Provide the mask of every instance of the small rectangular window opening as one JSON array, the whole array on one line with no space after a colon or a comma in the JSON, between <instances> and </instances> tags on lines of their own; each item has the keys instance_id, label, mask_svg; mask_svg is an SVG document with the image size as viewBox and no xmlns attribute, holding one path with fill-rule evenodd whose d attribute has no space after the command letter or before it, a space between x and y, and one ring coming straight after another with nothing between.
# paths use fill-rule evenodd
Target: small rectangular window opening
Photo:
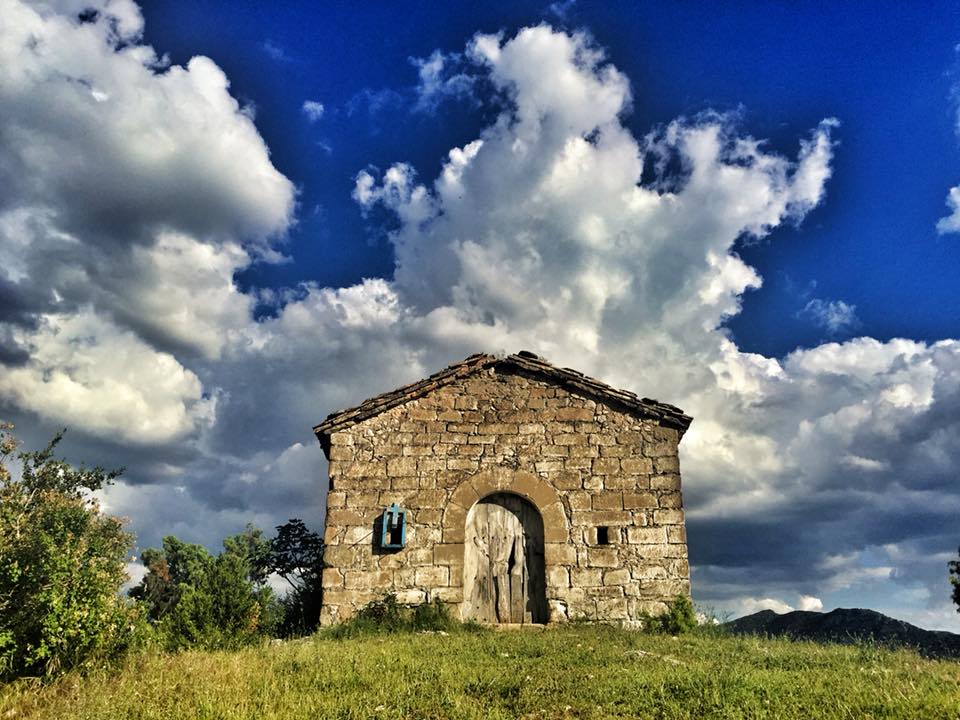
<instances>
[{"instance_id":1,"label":"small rectangular window opening","mask_svg":"<svg viewBox=\"0 0 960 720\"><path fill-rule=\"evenodd\" d=\"M403 541L402 532L403 528L398 521L397 525L388 529L389 537L389 541L391 545L402 545Z\"/></svg>"},{"instance_id":2,"label":"small rectangular window opening","mask_svg":"<svg viewBox=\"0 0 960 720\"><path fill-rule=\"evenodd\" d=\"M597 526L597 545L609 545L610 543L609 528L605 526Z\"/></svg>"}]
</instances>

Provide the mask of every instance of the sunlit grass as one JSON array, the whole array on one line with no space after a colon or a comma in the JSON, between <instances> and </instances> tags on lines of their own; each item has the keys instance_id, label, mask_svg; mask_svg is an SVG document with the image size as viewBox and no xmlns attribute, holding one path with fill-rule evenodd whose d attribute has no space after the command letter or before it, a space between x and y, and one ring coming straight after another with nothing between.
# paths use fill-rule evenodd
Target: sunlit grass
<instances>
[{"instance_id":1,"label":"sunlit grass","mask_svg":"<svg viewBox=\"0 0 960 720\"><path fill-rule=\"evenodd\" d=\"M137 655L116 672L67 677L46 688L24 681L0 688L0 718L154 718L161 720L180 718L590 718L618 717L667 718L959 718L960 714L960 662L923 660L911 652L694 633L676 638L591 626L578 626L541 631L368 634L340 640L323 634L307 640L270 644L234 652L187 652L176 655Z\"/></svg>"}]
</instances>

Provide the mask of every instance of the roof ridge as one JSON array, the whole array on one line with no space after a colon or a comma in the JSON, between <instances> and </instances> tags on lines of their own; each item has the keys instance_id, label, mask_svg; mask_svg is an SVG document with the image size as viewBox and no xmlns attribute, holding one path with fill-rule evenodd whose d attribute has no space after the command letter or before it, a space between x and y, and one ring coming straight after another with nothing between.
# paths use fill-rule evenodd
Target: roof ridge
<instances>
[{"instance_id":1,"label":"roof ridge","mask_svg":"<svg viewBox=\"0 0 960 720\"><path fill-rule=\"evenodd\" d=\"M496 364L512 365L532 373L543 375L575 390L617 403L638 414L679 430L682 436L693 420L675 406L648 398L640 398L632 391L616 388L571 368L557 367L531 351L521 350L516 353L501 357L486 353L475 353L420 380L370 398L355 406L331 413L312 429L318 437L329 434L339 428L360 422L406 402L413 400L458 378Z\"/></svg>"}]
</instances>

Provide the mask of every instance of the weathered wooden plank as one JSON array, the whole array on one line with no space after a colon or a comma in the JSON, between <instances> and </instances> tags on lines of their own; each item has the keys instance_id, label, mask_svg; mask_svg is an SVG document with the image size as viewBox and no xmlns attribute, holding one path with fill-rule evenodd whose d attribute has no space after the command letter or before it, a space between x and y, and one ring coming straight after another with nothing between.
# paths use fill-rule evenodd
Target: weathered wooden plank
<instances>
[{"instance_id":1,"label":"weathered wooden plank","mask_svg":"<svg viewBox=\"0 0 960 720\"><path fill-rule=\"evenodd\" d=\"M518 496L500 493L481 500L472 508L467 521L464 574L467 617L486 623L521 623L544 622L546 618L545 581L543 546L543 524L538 512L530 503Z\"/></svg>"}]
</instances>

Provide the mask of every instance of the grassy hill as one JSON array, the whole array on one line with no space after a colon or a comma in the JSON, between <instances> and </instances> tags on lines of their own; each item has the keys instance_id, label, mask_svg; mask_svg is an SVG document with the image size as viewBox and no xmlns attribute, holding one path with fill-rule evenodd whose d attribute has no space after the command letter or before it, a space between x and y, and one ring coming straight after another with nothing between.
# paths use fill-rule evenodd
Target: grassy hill
<instances>
[{"instance_id":1,"label":"grassy hill","mask_svg":"<svg viewBox=\"0 0 960 720\"><path fill-rule=\"evenodd\" d=\"M306 640L276 643L230 653L188 652L176 655L144 654L133 657L118 671L85 677L69 676L46 688L22 681L0 688L0 718L112 719L275 718L594 718L619 717L666 718L950 718L960 718L960 662L926 660L909 651L892 651L868 645L838 646L697 632L675 638L593 626L575 626L537 631L369 634L340 640L324 634Z\"/></svg>"}]
</instances>

